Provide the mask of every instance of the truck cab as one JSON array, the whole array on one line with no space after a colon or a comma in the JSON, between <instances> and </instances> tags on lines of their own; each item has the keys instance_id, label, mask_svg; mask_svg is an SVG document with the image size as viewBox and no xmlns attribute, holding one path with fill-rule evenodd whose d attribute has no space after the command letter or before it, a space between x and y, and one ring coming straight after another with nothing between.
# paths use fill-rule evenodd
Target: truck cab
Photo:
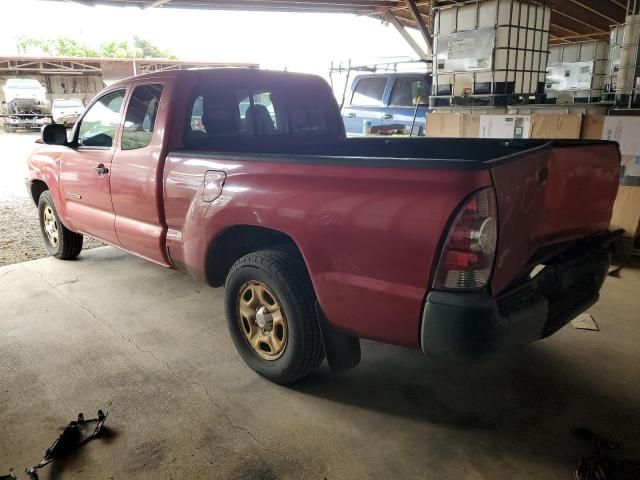
<instances>
[{"instance_id":1,"label":"truck cab","mask_svg":"<svg viewBox=\"0 0 640 480\"><path fill-rule=\"evenodd\" d=\"M428 98L431 93L432 80L430 75L421 72L411 73L377 73L358 75L354 79L342 110L342 116L348 136L358 136L368 133L368 128L381 127L391 130L402 131L409 133L415 116L414 135L424 135ZM420 104L418 108L416 113L416 104Z\"/></svg>"}]
</instances>

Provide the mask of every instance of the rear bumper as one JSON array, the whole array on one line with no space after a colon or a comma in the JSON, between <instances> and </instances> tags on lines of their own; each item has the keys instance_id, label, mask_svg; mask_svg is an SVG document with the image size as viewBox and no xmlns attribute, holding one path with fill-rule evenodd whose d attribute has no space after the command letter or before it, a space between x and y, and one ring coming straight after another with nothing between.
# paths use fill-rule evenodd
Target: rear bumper
<instances>
[{"instance_id":1,"label":"rear bumper","mask_svg":"<svg viewBox=\"0 0 640 480\"><path fill-rule=\"evenodd\" d=\"M424 353L433 357L476 357L518 345L525 344L549 336L592 305L598 300L600 288L608 271L610 255L603 245L611 240L605 242L601 239L596 246L592 240L586 245L576 248L577 252L548 263L544 269L533 278L508 289L495 298L484 292L463 293L459 292L432 291L428 294L423 312L421 332L421 345Z\"/></svg>"}]
</instances>

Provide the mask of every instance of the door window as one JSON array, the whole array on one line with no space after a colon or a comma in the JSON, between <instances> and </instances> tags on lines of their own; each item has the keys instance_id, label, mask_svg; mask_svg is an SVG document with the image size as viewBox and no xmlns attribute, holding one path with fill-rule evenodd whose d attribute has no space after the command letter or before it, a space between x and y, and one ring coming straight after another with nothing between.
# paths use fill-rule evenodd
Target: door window
<instances>
[{"instance_id":1,"label":"door window","mask_svg":"<svg viewBox=\"0 0 640 480\"><path fill-rule=\"evenodd\" d=\"M120 114L126 90L120 89L109 93L100 98L97 102L92 105L83 118L79 126L78 141L78 146L95 147L104 147L108 148L112 146L116 130L120 122L121 114Z\"/></svg>"},{"instance_id":2,"label":"door window","mask_svg":"<svg viewBox=\"0 0 640 480\"><path fill-rule=\"evenodd\" d=\"M418 103L423 104L427 102L428 92L428 88L426 80L421 78L396 78L390 99L390 106L414 106Z\"/></svg>"},{"instance_id":3,"label":"door window","mask_svg":"<svg viewBox=\"0 0 640 480\"><path fill-rule=\"evenodd\" d=\"M355 88L351 104L353 106L378 106L382 105L384 91L387 81L387 77L376 77L374 78L363 78L358 81Z\"/></svg>"},{"instance_id":4,"label":"door window","mask_svg":"<svg viewBox=\"0 0 640 480\"><path fill-rule=\"evenodd\" d=\"M142 148L148 146L151 142L157 113L163 85L157 84L137 86L134 90L127 108L122 136L121 145L122 150L128 150Z\"/></svg>"}]
</instances>

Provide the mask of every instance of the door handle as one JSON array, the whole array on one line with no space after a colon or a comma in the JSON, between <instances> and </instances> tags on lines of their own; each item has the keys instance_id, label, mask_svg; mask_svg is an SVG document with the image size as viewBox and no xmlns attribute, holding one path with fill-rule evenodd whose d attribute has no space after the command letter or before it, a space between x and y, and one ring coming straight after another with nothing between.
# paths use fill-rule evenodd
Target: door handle
<instances>
[{"instance_id":1,"label":"door handle","mask_svg":"<svg viewBox=\"0 0 640 480\"><path fill-rule=\"evenodd\" d=\"M393 115L391 114L384 114L383 117L383 119L388 120L393 119Z\"/></svg>"},{"instance_id":2,"label":"door handle","mask_svg":"<svg viewBox=\"0 0 640 480\"><path fill-rule=\"evenodd\" d=\"M101 174L105 174L109 173L109 169L108 168L103 165L105 164L100 163L95 169L96 173L100 175Z\"/></svg>"},{"instance_id":3,"label":"door handle","mask_svg":"<svg viewBox=\"0 0 640 480\"><path fill-rule=\"evenodd\" d=\"M356 113L352 112L350 112L347 114L347 118L354 118L356 117Z\"/></svg>"}]
</instances>

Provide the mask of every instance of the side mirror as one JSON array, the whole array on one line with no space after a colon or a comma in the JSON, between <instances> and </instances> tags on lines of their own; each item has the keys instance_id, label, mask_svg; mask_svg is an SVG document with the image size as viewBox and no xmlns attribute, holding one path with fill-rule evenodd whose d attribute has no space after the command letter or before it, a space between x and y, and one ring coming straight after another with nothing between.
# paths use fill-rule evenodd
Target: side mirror
<instances>
[{"instance_id":1,"label":"side mirror","mask_svg":"<svg viewBox=\"0 0 640 480\"><path fill-rule=\"evenodd\" d=\"M52 123L54 124L48 124L43 126L41 130L41 138L43 143L51 145L67 145L67 131L65 126L61 124Z\"/></svg>"}]
</instances>

